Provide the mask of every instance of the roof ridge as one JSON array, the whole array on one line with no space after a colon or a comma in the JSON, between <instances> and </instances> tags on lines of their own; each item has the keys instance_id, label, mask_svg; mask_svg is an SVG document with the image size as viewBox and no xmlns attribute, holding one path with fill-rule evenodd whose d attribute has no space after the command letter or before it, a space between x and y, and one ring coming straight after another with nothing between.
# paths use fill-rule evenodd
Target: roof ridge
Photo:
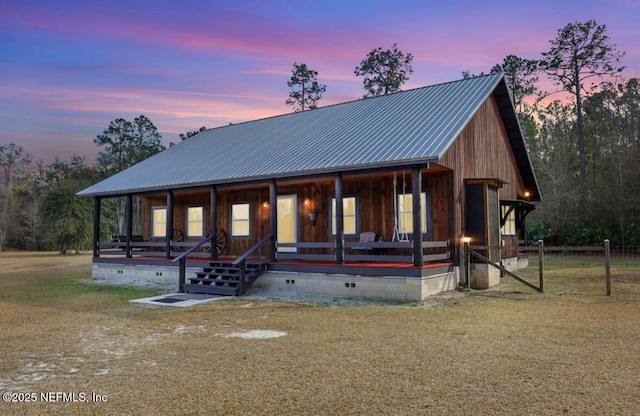
<instances>
[{"instance_id":1,"label":"roof ridge","mask_svg":"<svg viewBox=\"0 0 640 416\"><path fill-rule=\"evenodd\" d=\"M284 113L256 119L243 121L215 127L205 130L208 131L226 128L239 125L243 125L287 116L291 116L297 114L304 114L311 111L321 110L338 106L346 105L369 100L381 99L385 97L427 89L433 88L450 84L465 82L481 78L498 75L498 73L490 73L476 76L438 83L436 84L422 86L371 97L364 97L357 99L331 104L313 109L310 109L302 111L295 111L291 113Z\"/></svg>"}]
</instances>

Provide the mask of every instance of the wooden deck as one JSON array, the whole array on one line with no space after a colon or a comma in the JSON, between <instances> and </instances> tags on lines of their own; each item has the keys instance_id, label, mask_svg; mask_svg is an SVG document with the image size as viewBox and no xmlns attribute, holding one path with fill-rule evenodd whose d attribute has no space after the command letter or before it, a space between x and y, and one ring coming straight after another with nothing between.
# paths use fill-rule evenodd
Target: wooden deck
<instances>
[{"instance_id":1,"label":"wooden deck","mask_svg":"<svg viewBox=\"0 0 640 416\"><path fill-rule=\"evenodd\" d=\"M449 261L426 263L421 267L415 267L412 263L402 262L378 262L370 261L364 262L348 261L340 265L330 261L316 261L294 260L270 262L266 259L248 259L249 263L267 264L267 271L338 274L370 276L425 277L452 271L454 266L453 262ZM172 260L159 256L137 256L131 259L124 256L111 256L107 257L93 257L93 264L109 264L159 266L178 266ZM187 259L187 267L205 267L211 260L207 258L196 257ZM220 262L233 262L234 257L225 257L216 260Z\"/></svg>"}]
</instances>

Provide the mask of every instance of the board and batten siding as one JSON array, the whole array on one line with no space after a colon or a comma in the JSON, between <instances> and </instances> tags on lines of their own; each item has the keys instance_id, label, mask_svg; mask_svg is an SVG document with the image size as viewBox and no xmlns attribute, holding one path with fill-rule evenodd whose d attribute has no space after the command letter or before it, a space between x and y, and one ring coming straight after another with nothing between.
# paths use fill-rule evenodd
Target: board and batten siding
<instances>
[{"instance_id":1,"label":"board and batten siding","mask_svg":"<svg viewBox=\"0 0 640 416\"><path fill-rule=\"evenodd\" d=\"M440 159L439 163L453 171L454 195L454 209L455 235L459 236L463 233L464 191L464 180L471 178L497 178L506 182L499 191L499 199L515 199L526 191L497 105L492 95L482 105L455 141Z\"/></svg>"},{"instance_id":2,"label":"board and batten siding","mask_svg":"<svg viewBox=\"0 0 640 416\"><path fill-rule=\"evenodd\" d=\"M348 176L343 177L343 196L356 196L358 204L358 232L372 231L382 235L385 240L392 241L394 229L394 193L393 172L377 173ZM296 195L298 207L297 234L299 242L326 242L333 241L329 234L330 214L330 202L335 193L334 178L318 178L305 182L277 182L277 195ZM251 238L233 238L229 236L227 254L238 255L249 249L252 245L270 232L269 207L263 204L269 201L269 190L267 184L260 184L253 187L228 188L219 186L217 194L217 212L218 226L229 233L230 222L229 217L231 203L247 202L251 204ZM451 179L451 172L440 169L433 171L423 169L423 187L430 195L431 222L428 224L432 240L446 240L452 238L451 206L452 202ZM199 205L204 206L205 216L205 234L210 228L209 189L183 193L175 192L174 197L174 228L185 230L186 206ZM155 195L144 198L143 223L143 233L148 239L151 223L151 206L166 206L166 195ZM395 191L399 194L404 191L410 193L412 189L412 171L396 172L398 183ZM311 225L308 214L311 209L319 210L315 225ZM305 199L309 199L311 205L305 205ZM357 237L350 237L346 240L357 240Z\"/></svg>"}]
</instances>

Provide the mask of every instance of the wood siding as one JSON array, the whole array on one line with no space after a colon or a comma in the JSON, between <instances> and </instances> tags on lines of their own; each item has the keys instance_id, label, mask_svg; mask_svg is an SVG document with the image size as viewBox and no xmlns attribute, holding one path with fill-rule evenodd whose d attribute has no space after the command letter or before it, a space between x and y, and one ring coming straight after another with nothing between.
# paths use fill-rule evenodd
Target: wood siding
<instances>
[{"instance_id":1,"label":"wood siding","mask_svg":"<svg viewBox=\"0 0 640 416\"><path fill-rule=\"evenodd\" d=\"M369 176L343 176L343 196L356 196L358 206L358 233L372 231L382 235L385 240L389 241L393 238L394 224L394 195L393 172L373 174ZM330 236L330 202L335 193L335 185L333 177L307 182L277 182L277 195L296 195L298 204L297 235L299 242L323 242L334 241ZM222 188L217 190L217 209L218 227L230 234L230 207L232 203L251 203L251 238L229 238L227 254L238 255L249 249L252 245L270 232L269 214L271 208L263 204L269 201L269 191L267 183L254 186L236 189ZM423 172L423 190L429 193L431 220L428 225L432 240L445 240L451 238L451 172L440 169L432 172L426 169ZM174 194L174 228L185 231L186 225L186 210L187 206L204 205L205 217L205 235L210 228L209 220L210 216L209 206L210 196L209 189L203 189L197 192L179 193ZM151 206L166 206L166 195L160 194L144 198L143 235L149 239L151 226ZM411 193L411 171L404 171L404 179L401 171L396 173L398 178L397 193ZM308 215L309 209L317 209L318 213L315 225L311 224ZM304 200L309 198L310 204L305 206ZM357 240L357 238L347 238L347 240Z\"/></svg>"},{"instance_id":2,"label":"wood siding","mask_svg":"<svg viewBox=\"0 0 640 416\"><path fill-rule=\"evenodd\" d=\"M497 178L506 182L499 191L499 199L517 199L518 195L524 194L525 190L508 137L501 118L497 104L494 98L490 97L480 108L460 135L441 158L440 163L453 171L454 197L454 210L455 236L463 235L464 217L464 179L475 178Z\"/></svg>"}]
</instances>

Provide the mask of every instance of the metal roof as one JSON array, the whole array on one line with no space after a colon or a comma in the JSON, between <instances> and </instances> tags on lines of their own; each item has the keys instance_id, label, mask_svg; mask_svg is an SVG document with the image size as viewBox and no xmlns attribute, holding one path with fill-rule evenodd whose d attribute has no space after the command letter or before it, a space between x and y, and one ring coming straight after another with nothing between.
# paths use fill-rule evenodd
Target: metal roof
<instances>
[{"instance_id":1,"label":"metal roof","mask_svg":"<svg viewBox=\"0 0 640 416\"><path fill-rule=\"evenodd\" d=\"M513 106L501 73L426 87L375 97L206 130L78 193L81 196L103 196L182 188L212 184L222 184L352 170L398 166L419 162L436 162L460 133L481 105L499 86L508 99L508 106L515 117ZM511 133L524 145L516 117ZM520 155L519 162L527 162L533 174L525 147L524 156Z\"/></svg>"}]
</instances>

